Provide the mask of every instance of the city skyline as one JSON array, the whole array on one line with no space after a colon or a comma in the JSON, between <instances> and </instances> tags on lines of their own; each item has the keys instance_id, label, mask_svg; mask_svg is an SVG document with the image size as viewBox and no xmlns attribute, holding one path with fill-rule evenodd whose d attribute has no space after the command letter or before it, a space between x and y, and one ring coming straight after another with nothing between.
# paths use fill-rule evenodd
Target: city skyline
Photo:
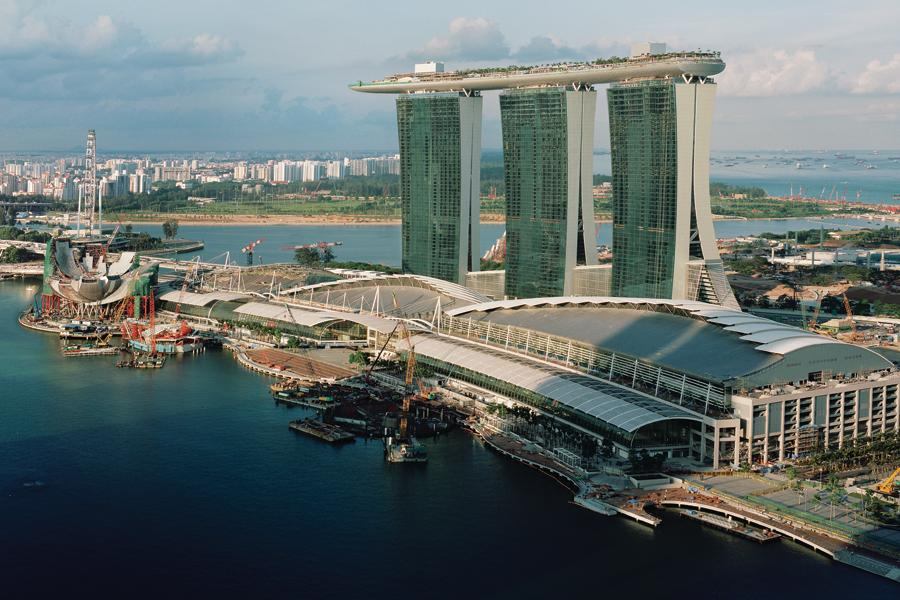
<instances>
[{"instance_id":1,"label":"city skyline","mask_svg":"<svg viewBox=\"0 0 900 600\"><path fill-rule=\"evenodd\" d=\"M105 148L139 151L394 150L397 146L392 100L355 99L346 86L354 79L410 69L414 62L428 59L445 60L449 68L531 63L625 55L633 42L665 41L674 49L717 48L729 67L720 80L720 100L714 123L713 150L777 149L891 149L900 133L900 48L893 31L900 9L885 2L865 2L850 9L835 3L760 4L754 15L739 15L734 9L694 3L698 19L683 19L684 8L655 3L652 7L576 7L565 2L550 14L525 1L515 12L461 1L450 8L399 7L391 12L353 2L330 6L282 6L268 1L238 16L204 0L177 7L182 19L172 20L165 1L139 15L133 8L101 0L76 7L57 2L0 1L3 40L0 44L0 68L9 83L0 97L0 151L66 150L77 147L87 127L104 131ZM493 99L485 104L483 149L500 147L500 113ZM605 108L598 107L596 149L609 148ZM366 46L339 42L353 35L365 35ZM391 35L369 35L374 29Z\"/></svg>"}]
</instances>

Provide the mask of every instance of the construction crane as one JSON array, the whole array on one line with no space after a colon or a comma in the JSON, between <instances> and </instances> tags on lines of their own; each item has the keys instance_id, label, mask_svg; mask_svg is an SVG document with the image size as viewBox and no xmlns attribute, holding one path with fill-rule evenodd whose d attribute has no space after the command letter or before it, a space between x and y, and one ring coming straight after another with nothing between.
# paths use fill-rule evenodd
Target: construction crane
<instances>
[{"instance_id":1,"label":"construction crane","mask_svg":"<svg viewBox=\"0 0 900 600\"><path fill-rule=\"evenodd\" d=\"M850 324L851 332L851 341L857 341L857 330L850 303L845 292L843 295L843 302L846 314Z\"/></svg>"},{"instance_id":2,"label":"construction crane","mask_svg":"<svg viewBox=\"0 0 900 600\"><path fill-rule=\"evenodd\" d=\"M416 363L415 352L411 340L411 336L405 322L401 321L400 328L408 349L404 383L405 383L399 434L400 439L406 439L408 430L408 417L411 406L411 400L414 393L412 387Z\"/></svg>"},{"instance_id":3,"label":"construction crane","mask_svg":"<svg viewBox=\"0 0 900 600\"><path fill-rule=\"evenodd\" d=\"M393 336L400 326L401 322L398 321L387 337L384 343L379 350L379 351L365 373L364 377L367 384L370 383L370 377L372 372Z\"/></svg>"},{"instance_id":4,"label":"construction crane","mask_svg":"<svg viewBox=\"0 0 900 600\"><path fill-rule=\"evenodd\" d=\"M247 264L251 266L253 265L253 256L255 248L263 242L264 238L249 243L241 249L242 253L247 255Z\"/></svg>"},{"instance_id":5,"label":"construction crane","mask_svg":"<svg viewBox=\"0 0 900 600\"><path fill-rule=\"evenodd\" d=\"M900 475L900 467L897 467L890 475L875 486L876 491L885 495L892 496L895 494L895 483Z\"/></svg>"},{"instance_id":6,"label":"construction crane","mask_svg":"<svg viewBox=\"0 0 900 600\"><path fill-rule=\"evenodd\" d=\"M121 223L116 225L116 226L111 236L104 247L102 252L103 256L106 256L121 227Z\"/></svg>"},{"instance_id":7,"label":"construction crane","mask_svg":"<svg viewBox=\"0 0 900 600\"><path fill-rule=\"evenodd\" d=\"M149 344L150 356L156 356L157 352L156 344L155 317L155 301L153 292L151 288L149 298Z\"/></svg>"}]
</instances>

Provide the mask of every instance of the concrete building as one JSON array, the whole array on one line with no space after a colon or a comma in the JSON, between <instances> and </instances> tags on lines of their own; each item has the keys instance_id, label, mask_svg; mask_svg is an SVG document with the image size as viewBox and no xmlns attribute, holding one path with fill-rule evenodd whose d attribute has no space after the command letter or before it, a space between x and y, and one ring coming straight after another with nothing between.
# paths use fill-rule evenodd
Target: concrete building
<instances>
[{"instance_id":1,"label":"concrete building","mask_svg":"<svg viewBox=\"0 0 900 600\"><path fill-rule=\"evenodd\" d=\"M396 101L400 152L400 189L402 201L402 264L404 272L435 277L453 282L464 283L467 273L479 269L480 174L482 99L479 95L467 96L456 93L410 94L399 96Z\"/></svg>"},{"instance_id":2,"label":"concrete building","mask_svg":"<svg viewBox=\"0 0 900 600\"><path fill-rule=\"evenodd\" d=\"M698 300L736 308L737 303L727 281L717 249L709 198L709 156L712 119L716 87L710 80L700 76L677 79L658 79L613 84L607 91L609 108L613 198L613 257L612 294L618 296Z\"/></svg>"},{"instance_id":3,"label":"concrete building","mask_svg":"<svg viewBox=\"0 0 900 600\"><path fill-rule=\"evenodd\" d=\"M512 298L538 297L573 294L575 266L597 264L592 189L593 132L597 93L591 90L570 90L550 87L509 90L500 95L506 194L506 296Z\"/></svg>"}]
</instances>

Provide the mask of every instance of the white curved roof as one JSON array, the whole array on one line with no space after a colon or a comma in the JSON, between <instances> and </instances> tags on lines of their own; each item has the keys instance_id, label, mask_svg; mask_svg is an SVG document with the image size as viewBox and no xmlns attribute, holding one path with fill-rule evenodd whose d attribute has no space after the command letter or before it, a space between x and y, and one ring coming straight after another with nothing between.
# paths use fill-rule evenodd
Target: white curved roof
<instances>
[{"instance_id":1,"label":"white curved roof","mask_svg":"<svg viewBox=\"0 0 900 600\"><path fill-rule=\"evenodd\" d=\"M643 359L706 380L722 382L751 379L760 385L780 377L799 380L805 378L807 374L821 369L821 358L809 354L814 348L826 352L835 367L853 373L890 369L893 365L877 353L809 331L775 322L760 316L701 302L662 299L595 297L561 297L495 301L447 310L448 315L461 318L471 315L473 319L525 328L590 344L608 351ZM621 309L620 316L585 313L590 309ZM804 349L804 357L798 361L784 361L783 356ZM559 307L554 311L536 313L533 309Z\"/></svg>"},{"instance_id":2,"label":"white curved roof","mask_svg":"<svg viewBox=\"0 0 900 600\"><path fill-rule=\"evenodd\" d=\"M248 294L237 292L221 291L217 291L206 293L197 293L177 290L173 290L165 293L160 296L160 300L172 302L185 305L203 307L217 301L232 301L246 299L252 297Z\"/></svg>"},{"instance_id":3,"label":"white curved roof","mask_svg":"<svg viewBox=\"0 0 900 600\"><path fill-rule=\"evenodd\" d=\"M447 364L470 370L533 392L567 407L603 421L630 433L652 423L672 419L700 420L697 416L642 393L591 377L577 374L497 350L493 350L453 338L447 338L430 335L417 335L410 339L417 355L433 358Z\"/></svg>"},{"instance_id":4,"label":"white curved roof","mask_svg":"<svg viewBox=\"0 0 900 600\"><path fill-rule=\"evenodd\" d=\"M375 330L381 333L390 333L396 326L397 321L377 316L350 312L329 311L303 308L265 302L250 302L233 309L236 314L253 316L289 324L313 327L336 321L346 321L356 323Z\"/></svg>"}]
</instances>

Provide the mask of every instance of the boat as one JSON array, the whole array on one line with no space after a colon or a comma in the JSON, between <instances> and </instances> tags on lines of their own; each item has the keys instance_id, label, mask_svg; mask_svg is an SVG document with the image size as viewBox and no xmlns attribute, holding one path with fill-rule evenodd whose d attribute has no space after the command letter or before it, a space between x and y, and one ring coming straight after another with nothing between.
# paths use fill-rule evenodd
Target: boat
<instances>
[{"instance_id":1,"label":"boat","mask_svg":"<svg viewBox=\"0 0 900 600\"><path fill-rule=\"evenodd\" d=\"M385 457L388 462L395 463L425 463L428 461L427 448L413 436L404 439L388 436L384 438L385 452Z\"/></svg>"},{"instance_id":2,"label":"boat","mask_svg":"<svg viewBox=\"0 0 900 600\"><path fill-rule=\"evenodd\" d=\"M118 347L112 346L102 341L95 343L67 344L62 347L62 353L64 357L102 356L116 355L120 350Z\"/></svg>"},{"instance_id":3,"label":"boat","mask_svg":"<svg viewBox=\"0 0 900 600\"><path fill-rule=\"evenodd\" d=\"M154 355L134 354L129 358L127 357L120 360L116 363L116 367L123 368L152 369L158 369L163 367L167 358L163 355Z\"/></svg>"},{"instance_id":4,"label":"boat","mask_svg":"<svg viewBox=\"0 0 900 600\"><path fill-rule=\"evenodd\" d=\"M63 339L93 339L109 333L109 328L104 324L86 320L73 320L69 323L62 324L59 329L59 337Z\"/></svg>"}]
</instances>

